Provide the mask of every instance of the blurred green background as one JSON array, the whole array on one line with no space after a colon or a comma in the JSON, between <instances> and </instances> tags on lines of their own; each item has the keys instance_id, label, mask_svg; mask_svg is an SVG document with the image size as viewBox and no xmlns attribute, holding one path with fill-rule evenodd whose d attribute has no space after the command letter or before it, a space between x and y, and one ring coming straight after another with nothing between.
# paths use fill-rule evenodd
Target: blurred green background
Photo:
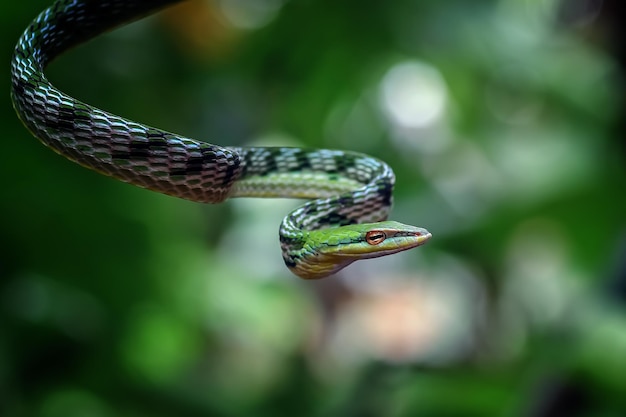
<instances>
[{"instance_id":1,"label":"blurred green background","mask_svg":"<svg viewBox=\"0 0 626 417\"><path fill-rule=\"evenodd\" d=\"M0 415L5 416L562 416L623 416L626 412L626 226L623 47L619 38L620 2L536 0L399 0L392 3L349 0L194 0L111 33L66 54L49 67L49 78L60 88L82 100L131 119L218 144L268 144L353 149L383 158L394 168L397 178L393 219L429 228L434 237L426 246L388 258L358 262L334 278L313 282L299 281L283 266L276 234L281 218L298 202L278 200L231 200L216 207L190 203L123 184L76 166L44 147L21 126L9 102L9 63L13 48L23 29L49 1L33 0L0 4L2 62L2 124L0 234Z\"/></svg>"}]
</instances>

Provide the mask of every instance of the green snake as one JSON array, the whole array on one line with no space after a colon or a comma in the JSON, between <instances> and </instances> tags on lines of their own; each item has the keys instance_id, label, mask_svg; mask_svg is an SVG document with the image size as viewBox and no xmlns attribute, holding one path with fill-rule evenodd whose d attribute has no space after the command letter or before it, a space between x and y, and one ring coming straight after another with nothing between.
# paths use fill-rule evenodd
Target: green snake
<instances>
[{"instance_id":1,"label":"green snake","mask_svg":"<svg viewBox=\"0 0 626 417\"><path fill-rule=\"evenodd\" d=\"M392 169L382 161L364 154L346 151L289 147L242 147L220 146L187 138L128 120L81 102L60 91L49 82L43 72L47 64L64 51L124 23L141 17L178 0L58 0L32 21L17 43L13 57L11 95L16 112L28 130L44 144L63 156L85 167L134 185L195 202L218 203L233 197L281 197L310 199L305 204L288 214L280 224L279 235L284 262L292 272L302 278L313 279L329 276L357 260L388 255L422 245L432 236L426 229L386 220L391 207L395 178Z\"/></svg>"}]
</instances>

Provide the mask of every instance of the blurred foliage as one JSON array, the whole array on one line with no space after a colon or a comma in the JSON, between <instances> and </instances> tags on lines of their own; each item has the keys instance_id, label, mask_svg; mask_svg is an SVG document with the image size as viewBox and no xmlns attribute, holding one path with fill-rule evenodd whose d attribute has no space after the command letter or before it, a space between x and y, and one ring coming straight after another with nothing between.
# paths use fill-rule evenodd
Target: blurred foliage
<instances>
[{"instance_id":1,"label":"blurred foliage","mask_svg":"<svg viewBox=\"0 0 626 417\"><path fill-rule=\"evenodd\" d=\"M0 416L253 416L273 415L326 416L622 416L626 411L626 221L623 131L623 65L616 50L614 3L598 1L517 0L368 2L319 0L191 1L105 35L62 56L47 71L55 85L86 102L146 123L219 144L269 144L356 149L385 159L397 173L395 220L427 227L435 236L427 246L386 259L358 262L340 275L320 282L299 282L283 267L276 238L278 223L296 202L231 200L218 206L205 206L159 195L105 178L58 157L29 135L15 116L7 93L0 103L5 140L0 165L3 194L0 210ZM25 26L48 1L2 2L3 92L9 89L9 63L14 45Z\"/></svg>"}]
</instances>

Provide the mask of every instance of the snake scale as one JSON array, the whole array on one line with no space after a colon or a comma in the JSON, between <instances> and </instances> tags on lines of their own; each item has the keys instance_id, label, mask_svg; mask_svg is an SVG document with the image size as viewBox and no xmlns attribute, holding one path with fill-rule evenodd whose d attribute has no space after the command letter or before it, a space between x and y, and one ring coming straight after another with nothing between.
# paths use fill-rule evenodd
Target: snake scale
<instances>
[{"instance_id":1,"label":"snake scale","mask_svg":"<svg viewBox=\"0 0 626 417\"><path fill-rule=\"evenodd\" d=\"M424 244L432 235L425 229L386 220L391 206L395 178L390 166L375 158L351 151L281 147L241 147L219 146L191 139L131 121L81 102L55 88L44 75L45 66L61 53L104 32L153 12L177 0L58 0L32 21L19 40L13 55L11 97L18 116L32 134L57 153L83 166L125 182L172 196L205 203L219 203L231 197L280 197L309 199L306 203L287 215L279 227L279 237L285 264L294 274L306 279L322 278L333 274L356 260L393 254Z\"/></svg>"}]
</instances>

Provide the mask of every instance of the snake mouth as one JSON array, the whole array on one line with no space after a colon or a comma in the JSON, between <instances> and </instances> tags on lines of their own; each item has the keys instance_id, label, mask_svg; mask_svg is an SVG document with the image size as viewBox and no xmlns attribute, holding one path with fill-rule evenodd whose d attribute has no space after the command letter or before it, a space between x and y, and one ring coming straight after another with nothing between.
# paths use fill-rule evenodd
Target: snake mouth
<instances>
[{"instance_id":1,"label":"snake mouth","mask_svg":"<svg viewBox=\"0 0 626 417\"><path fill-rule=\"evenodd\" d=\"M426 233L421 232L417 232L413 235L417 238L416 239L417 244L414 246L420 246L427 242L432 236L433 235L429 232L424 232Z\"/></svg>"},{"instance_id":2,"label":"snake mouth","mask_svg":"<svg viewBox=\"0 0 626 417\"><path fill-rule=\"evenodd\" d=\"M423 245L427 242L432 238L432 234L426 230L414 232L406 236L396 238L398 241L396 247L389 250L390 251L385 251L385 255L397 252L408 250Z\"/></svg>"}]
</instances>

